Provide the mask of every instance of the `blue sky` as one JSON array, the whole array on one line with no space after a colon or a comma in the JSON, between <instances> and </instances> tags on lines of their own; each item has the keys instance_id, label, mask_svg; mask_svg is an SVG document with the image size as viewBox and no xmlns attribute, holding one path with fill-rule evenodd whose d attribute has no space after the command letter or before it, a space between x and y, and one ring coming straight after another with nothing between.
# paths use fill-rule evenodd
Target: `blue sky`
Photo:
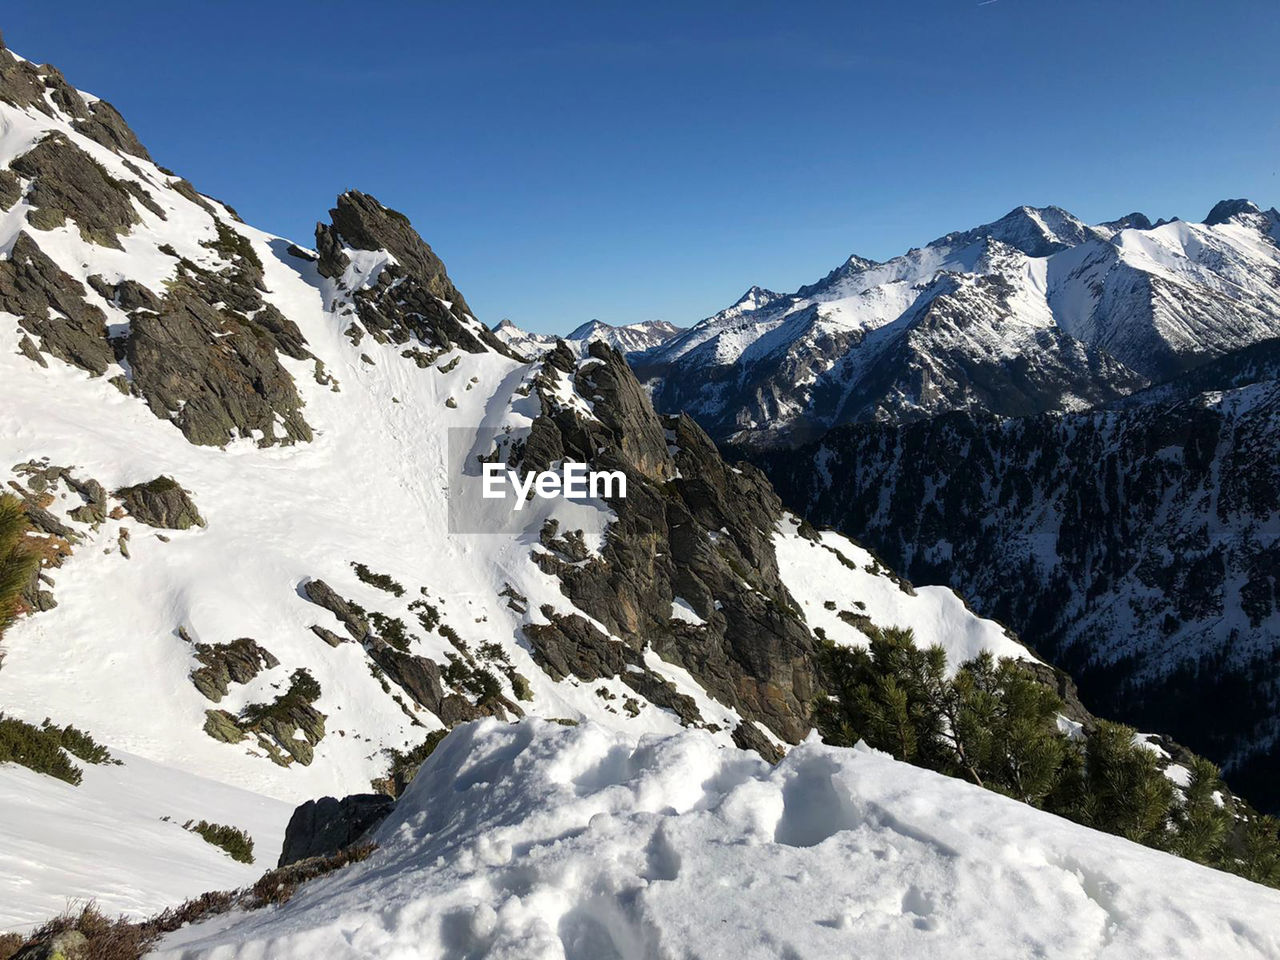
<instances>
[{"instance_id":1,"label":"blue sky","mask_svg":"<svg viewBox=\"0 0 1280 960\"><path fill-rule=\"evenodd\" d=\"M882 260L953 230L994 219L1018 204L1059 204L1094 222L1130 212L1198 219L1221 197L1247 196L1264 205L1280 204L1280 112L1275 57L1280 45L1280 11L1274 1L1186 0L964 0L911 3L554 3L107 3L11 4L1 23L8 45L26 57L59 65L73 84L113 101L158 159L263 228L306 242L338 192L355 186L408 214L486 323L508 317L531 329L562 332L594 316L615 323L658 318L686 325L728 304L753 283L787 291L817 278L853 252Z\"/></svg>"}]
</instances>

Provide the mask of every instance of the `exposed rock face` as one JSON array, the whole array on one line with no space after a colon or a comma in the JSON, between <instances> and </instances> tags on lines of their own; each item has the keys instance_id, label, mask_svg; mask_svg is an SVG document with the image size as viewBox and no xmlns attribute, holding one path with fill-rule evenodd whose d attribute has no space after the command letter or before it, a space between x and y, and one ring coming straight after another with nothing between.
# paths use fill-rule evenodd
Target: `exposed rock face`
<instances>
[{"instance_id":1,"label":"exposed rock face","mask_svg":"<svg viewBox=\"0 0 1280 960\"><path fill-rule=\"evenodd\" d=\"M374 631L365 612L355 604L341 596L322 580L314 579L306 582L301 589L304 597L335 615L355 641L362 644L370 659L388 679L402 689L414 702L436 715L447 727L487 715L505 716L503 703L475 704L462 695L446 691L441 665L428 658L397 649ZM333 634L326 630L320 636L332 645Z\"/></svg>"},{"instance_id":2,"label":"exposed rock face","mask_svg":"<svg viewBox=\"0 0 1280 960\"><path fill-rule=\"evenodd\" d=\"M332 855L358 841L386 818L395 803L394 798L381 794L357 794L338 799L329 797L308 801L296 808L289 822L277 866L281 867L312 857Z\"/></svg>"},{"instance_id":3,"label":"exposed rock face","mask_svg":"<svg viewBox=\"0 0 1280 960\"><path fill-rule=\"evenodd\" d=\"M596 342L581 362L563 344L548 355L537 382L542 410L519 457L526 470L541 470L564 458L627 474L627 496L608 501L617 515L599 556L586 559L571 539L546 530L536 561L557 578L574 604L626 640L625 652L561 620L535 630L535 648L554 671L579 676L621 675L625 682L645 683L645 674L625 669L645 646L690 671L712 695L794 743L808 732L809 705L820 685L813 658L814 641L778 575L772 540L781 505L757 469L725 465L709 438L688 417L658 418L621 355ZM580 395L592 398L593 419L584 418L556 402L554 384L567 375ZM671 619L672 601L682 597L707 624L700 627Z\"/></svg>"},{"instance_id":4,"label":"exposed rock face","mask_svg":"<svg viewBox=\"0 0 1280 960\"><path fill-rule=\"evenodd\" d=\"M205 521L200 515L189 495L175 480L165 475L148 482L120 489L115 493L124 503L129 513L140 522L159 528L181 530L189 529L193 526L205 526Z\"/></svg>"},{"instance_id":5,"label":"exposed rock face","mask_svg":"<svg viewBox=\"0 0 1280 960\"><path fill-rule=\"evenodd\" d=\"M87 154L61 135L51 134L31 150L11 162L12 171L31 181L26 200L36 208L27 215L32 226L44 230L61 226L69 219L73 220L85 241L122 249L119 237L127 233L140 219L133 205L131 191L111 176Z\"/></svg>"},{"instance_id":6,"label":"exposed rock face","mask_svg":"<svg viewBox=\"0 0 1280 960\"><path fill-rule=\"evenodd\" d=\"M548 606L541 610L548 624L527 624L523 630L532 647L535 661L554 679L563 679L570 676L589 681L617 676L628 686L655 705L672 710L686 725L700 724L703 719L693 699L678 692L674 686L649 668L636 648L605 636L583 617L577 615L561 616Z\"/></svg>"},{"instance_id":7,"label":"exposed rock face","mask_svg":"<svg viewBox=\"0 0 1280 960\"><path fill-rule=\"evenodd\" d=\"M203 665L191 673L192 682L205 697L216 703L228 694L230 683L244 684L256 677L260 671L278 666L279 660L254 640L246 637L228 643L216 644L198 644L195 648L195 659Z\"/></svg>"},{"instance_id":8,"label":"exposed rock face","mask_svg":"<svg viewBox=\"0 0 1280 960\"><path fill-rule=\"evenodd\" d=\"M341 278L350 261L342 249L344 245L357 250L386 250L396 261L385 265L374 282L351 291L352 303L364 328L379 341L403 344L413 338L440 353L454 347L475 353L491 350L511 356L507 346L482 325L469 318L471 310L448 277L443 264L403 215L382 205L372 197L354 190L341 195L331 213L332 225L316 224L316 246L319 256L317 268L321 275L333 279ZM358 343L362 330L353 324L353 340Z\"/></svg>"},{"instance_id":9,"label":"exposed rock face","mask_svg":"<svg viewBox=\"0 0 1280 960\"><path fill-rule=\"evenodd\" d=\"M209 245L230 262L218 273L184 260L179 263L178 276L163 300L153 302L137 285L116 287L115 296L123 303L135 303L126 350L133 376L133 387L159 417L172 420L192 443L223 446L237 437L257 437L260 445L310 440L313 433L301 414L302 402L292 378L281 365L276 351L301 359L310 356L298 327L261 298L262 265L249 243L219 221L219 238Z\"/></svg>"},{"instance_id":10,"label":"exposed rock face","mask_svg":"<svg viewBox=\"0 0 1280 960\"><path fill-rule=\"evenodd\" d=\"M372 631L366 617L351 604L339 595L324 580L314 579L306 582L302 588L304 596L313 603L333 613L356 641L362 642L370 637Z\"/></svg>"},{"instance_id":11,"label":"exposed rock face","mask_svg":"<svg viewBox=\"0 0 1280 960\"><path fill-rule=\"evenodd\" d=\"M114 360L103 312L85 301L85 287L65 273L41 251L30 235L23 231L16 239L10 259L0 261L0 310L18 315L21 326L39 338L41 350L96 375L102 375Z\"/></svg>"},{"instance_id":12,"label":"exposed rock face","mask_svg":"<svg viewBox=\"0 0 1280 960\"><path fill-rule=\"evenodd\" d=\"M788 503L813 521L862 539L913 580L950 583L982 613L1009 624L1044 654L1071 671L1092 709L1147 729L1161 729L1223 766L1233 786L1266 808L1280 805L1273 770L1280 748L1273 723L1280 690L1274 638L1280 634L1280 432L1280 351L1264 343L1127 400L1113 411L1003 421L957 414L903 426L859 425L833 431L818 444L759 458Z\"/></svg>"},{"instance_id":13,"label":"exposed rock face","mask_svg":"<svg viewBox=\"0 0 1280 960\"><path fill-rule=\"evenodd\" d=\"M175 287L157 314L142 309L131 315L132 325L126 349L136 388L157 416L172 420L192 443L223 446L237 437L257 436L261 445L311 439L311 429L301 415L302 402L290 375L282 368L274 350L257 337L253 328L225 311L219 311L189 291ZM284 435L277 435L277 417Z\"/></svg>"}]
</instances>

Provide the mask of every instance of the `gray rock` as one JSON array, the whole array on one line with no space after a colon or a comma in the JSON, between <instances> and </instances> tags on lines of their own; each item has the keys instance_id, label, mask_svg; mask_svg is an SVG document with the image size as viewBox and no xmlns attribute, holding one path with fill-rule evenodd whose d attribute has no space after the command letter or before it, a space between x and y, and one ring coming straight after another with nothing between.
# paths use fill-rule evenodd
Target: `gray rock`
<instances>
[{"instance_id":1,"label":"gray rock","mask_svg":"<svg viewBox=\"0 0 1280 960\"><path fill-rule=\"evenodd\" d=\"M123 501L129 514L140 522L157 528L184 530L194 526L206 526L189 494L174 480L166 476L160 476L151 481L118 490L115 495Z\"/></svg>"},{"instance_id":2,"label":"gray rock","mask_svg":"<svg viewBox=\"0 0 1280 960\"><path fill-rule=\"evenodd\" d=\"M202 665L190 674L191 681L205 697L217 704L229 691L230 683L244 684L256 677L260 671L273 668L279 665L278 659L254 640L248 637L221 644L196 644L195 649L195 659Z\"/></svg>"},{"instance_id":3,"label":"gray rock","mask_svg":"<svg viewBox=\"0 0 1280 960\"><path fill-rule=\"evenodd\" d=\"M9 169L0 169L0 209L8 210L21 198L21 185L19 180Z\"/></svg>"},{"instance_id":4,"label":"gray rock","mask_svg":"<svg viewBox=\"0 0 1280 960\"><path fill-rule=\"evenodd\" d=\"M357 842L384 820L396 803L392 798L382 794L358 794L338 799L329 797L308 801L296 808L287 826L282 849L277 866L282 867L312 857L332 855Z\"/></svg>"},{"instance_id":5,"label":"gray rock","mask_svg":"<svg viewBox=\"0 0 1280 960\"><path fill-rule=\"evenodd\" d=\"M301 586L304 597L313 603L333 613L356 641L363 641L370 637L372 631L366 617L338 594L322 580L312 579Z\"/></svg>"},{"instance_id":6,"label":"gray rock","mask_svg":"<svg viewBox=\"0 0 1280 960\"><path fill-rule=\"evenodd\" d=\"M73 126L76 131L118 153L128 154L147 160L151 160L149 153L126 123L121 115L111 104L104 100L98 100L86 105L88 116L73 121Z\"/></svg>"},{"instance_id":7,"label":"gray rock","mask_svg":"<svg viewBox=\"0 0 1280 960\"><path fill-rule=\"evenodd\" d=\"M126 234L140 220L131 200L132 194L125 184L112 177L92 158L62 135L54 133L47 136L29 151L15 159L10 166L18 174L32 181L25 198L35 208L27 216L33 227L46 230L61 226L71 218L86 241L120 249L119 236Z\"/></svg>"},{"instance_id":8,"label":"gray rock","mask_svg":"<svg viewBox=\"0 0 1280 960\"><path fill-rule=\"evenodd\" d=\"M115 358L108 340L104 313L96 307L85 302L85 287L63 271L41 251L29 234L23 231L16 239L9 259L0 261L0 310L18 315L20 326L40 338L41 350L96 375L102 375Z\"/></svg>"},{"instance_id":9,"label":"gray rock","mask_svg":"<svg viewBox=\"0 0 1280 960\"><path fill-rule=\"evenodd\" d=\"M235 438L260 432L262 445L312 439L311 430L301 415L302 403L293 380L280 364L273 342L264 345L257 328L232 312L215 308L189 285L180 283L171 290L158 312L138 310L133 313L127 351L135 388L159 418L171 419L194 444L223 446ZM277 436L277 420L281 420L284 436Z\"/></svg>"}]
</instances>

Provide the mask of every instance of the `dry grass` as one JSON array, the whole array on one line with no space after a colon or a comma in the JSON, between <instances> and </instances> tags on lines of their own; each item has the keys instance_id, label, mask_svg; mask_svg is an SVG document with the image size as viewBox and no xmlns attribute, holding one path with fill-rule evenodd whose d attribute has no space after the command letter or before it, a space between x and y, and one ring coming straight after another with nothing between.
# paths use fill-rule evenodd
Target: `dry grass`
<instances>
[{"instance_id":1,"label":"dry grass","mask_svg":"<svg viewBox=\"0 0 1280 960\"><path fill-rule=\"evenodd\" d=\"M60 935L73 931L80 933L86 940L70 960L139 960L165 934L234 909L253 910L288 902L303 883L334 872L352 863L364 860L376 849L376 844L369 843L350 847L331 856L311 858L266 873L251 888L207 893L141 921L133 921L123 917L109 918L92 903L49 920L29 935L0 934L0 960L8 960L25 947L47 943Z\"/></svg>"}]
</instances>

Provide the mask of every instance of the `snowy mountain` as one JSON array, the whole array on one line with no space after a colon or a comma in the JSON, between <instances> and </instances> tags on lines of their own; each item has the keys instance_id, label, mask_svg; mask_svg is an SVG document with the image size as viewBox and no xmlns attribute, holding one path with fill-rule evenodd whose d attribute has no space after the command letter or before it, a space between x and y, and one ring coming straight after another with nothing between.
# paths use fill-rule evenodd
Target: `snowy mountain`
<instances>
[{"instance_id":1,"label":"snowy mountain","mask_svg":"<svg viewBox=\"0 0 1280 960\"><path fill-rule=\"evenodd\" d=\"M660 411L688 411L717 439L761 446L802 442L840 424L869 420L912 421L955 409L1009 416L1076 410L1111 401L1227 352L1280 334L1280 214L1241 200L1220 202L1203 223L1151 222L1139 213L1091 227L1060 208L1020 207L994 223L950 234L882 264L854 256L821 280L786 296L756 287L732 306L632 360Z\"/></svg>"},{"instance_id":2,"label":"snowy mountain","mask_svg":"<svg viewBox=\"0 0 1280 960\"><path fill-rule=\"evenodd\" d=\"M494 334L511 348L527 356L535 356L554 346L557 341L563 339L581 353L590 343L601 342L624 354L642 351L656 346L677 335L682 329L664 321L646 321L620 326L615 326L593 319L561 337L524 331L509 320L503 320L494 329Z\"/></svg>"},{"instance_id":3,"label":"snowy mountain","mask_svg":"<svg viewBox=\"0 0 1280 960\"><path fill-rule=\"evenodd\" d=\"M275 856L293 805L309 798L395 788L408 755L435 731L484 717L592 720L629 738L700 728L709 742L774 757L809 734L812 702L821 689L818 642L863 645L872 627L910 626L922 644L942 643L956 664L981 652L1031 657L1000 625L973 615L950 589L909 586L853 542L809 529L784 511L758 470L727 465L690 417L660 418L619 354L598 342L524 361L474 317L440 261L403 216L356 190L341 195L309 248L259 231L154 162L111 106L0 47L0 459L6 490L22 499L43 564L24 592L26 613L1 639L0 700L6 718L74 725L105 745L122 766L87 763L79 786L0 763L0 929L34 924L77 896L136 916L216 887L249 884ZM627 475L627 497L480 504L458 516L481 459L534 467L574 458ZM182 826L200 820L242 828L255 839L259 866L238 863Z\"/></svg>"},{"instance_id":4,"label":"snowy mountain","mask_svg":"<svg viewBox=\"0 0 1280 960\"><path fill-rule=\"evenodd\" d=\"M591 724L571 729L538 722L512 727L484 721L457 731L433 757L376 836L381 846L368 860L304 888L281 909L232 914L173 933L155 952L166 960L269 957L279 960L384 956L577 958L774 957L1050 957L1139 958L1269 957L1280 952L1274 891L1090 830L980 789L902 764L868 749L840 750L806 742L774 768L697 730L651 741Z\"/></svg>"},{"instance_id":5,"label":"snowy mountain","mask_svg":"<svg viewBox=\"0 0 1280 960\"><path fill-rule=\"evenodd\" d=\"M1280 635L1280 460L1280 339L1238 350L1116 404L1114 409L1003 420L966 411L903 424L855 424L833 430L814 444L764 455L759 461L793 510L863 540L910 577L951 584L965 594L979 612L1009 624L1053 662L1069 668L1093 709L1148 728L1164 730L1223 765L1233 785L1272 810L1280 805L1274 771L1280 752L1280 676L1275 639Z\"/></svg>"}]
</instances>

